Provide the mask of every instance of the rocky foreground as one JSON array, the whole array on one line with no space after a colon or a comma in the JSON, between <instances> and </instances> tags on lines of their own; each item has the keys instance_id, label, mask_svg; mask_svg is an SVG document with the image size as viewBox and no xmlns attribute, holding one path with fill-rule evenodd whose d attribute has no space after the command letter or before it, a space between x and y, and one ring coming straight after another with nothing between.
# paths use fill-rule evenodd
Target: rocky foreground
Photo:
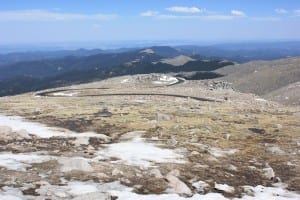
<instances>
[{"instance_id":1,"label":"rocky foreground","mask_svg":"<svg viewBox=\"0 0 300 200\"><path fill-rule=\"evenodd\" d=\"M259 199L300 199L300 107L286 107L260 98L254 95L235 92L227 82L205 81L184 81L165 75L154 74L114 78L104 81L28 94L0 98L0 199L111 199Z\"/></svg>"}]
</instances>

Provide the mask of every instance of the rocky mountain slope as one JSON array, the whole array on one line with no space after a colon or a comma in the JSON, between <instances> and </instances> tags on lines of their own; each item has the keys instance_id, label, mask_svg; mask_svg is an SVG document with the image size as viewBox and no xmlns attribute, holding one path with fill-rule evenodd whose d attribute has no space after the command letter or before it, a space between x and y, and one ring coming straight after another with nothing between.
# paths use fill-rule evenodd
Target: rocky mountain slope
<instances>
[{"instance_id":1,"label":"rocky mountain slope","mask_svg":"<svg viewBox=\"0 0 300 200\"><path fill-rule=\"evenodd\" d=\"M292 200L300 198L300 156L300 107L292 108L264 100L252 94L245 94L234 91L227 82L212 80L183 80L163 73L116 77L102 81L0 98L0 184L0 199L53 199L57 200L74 199L106 200L110 199L127 200L146 200L150 199L165 200L184 200L219 199L224 200L275 199Z\"/></svg>"},{"instance_id":2,"label":"rocky mountain slope","mask_svg":"<svg viewBox=\"0 0 300 200\"><path fill-rule=\"evenodd\" d=\"M225 75L222 79L226 80L232 83L234 88L242 92L253 93L259 95L268 99L275 100L283 103L294 104L300 105L299 98L300 100L299 86L298 82L300 81L300 60L299 56L294 58L290 58L272 61L256 61L243 64L238 64L218 69L215 72Z\"/></svg>"}]
</instances>

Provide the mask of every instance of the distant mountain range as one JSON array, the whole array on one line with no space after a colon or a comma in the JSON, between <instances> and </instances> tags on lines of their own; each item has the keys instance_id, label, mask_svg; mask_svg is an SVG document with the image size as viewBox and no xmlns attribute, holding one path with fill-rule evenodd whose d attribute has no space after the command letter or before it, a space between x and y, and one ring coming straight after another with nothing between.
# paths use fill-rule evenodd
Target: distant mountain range
<instances>
[{"instance_id":1,"label":"distant mountain range","mask_svg":"<svg viewBox=\"0 0 300 200\"><path fill-rule=\"evenodd\" d=\"M225 59L241 63L256 60L271 60L289 57L300 56L300 41L292 41L288 42L254 42L232 43L228 43L202 46L196 45L190 45L172 46L172 49L168 46L154 46L155 53L164 57L170 57L182 54L191 56L200 55L201 57L205 57L213 59ZM107 49L106 50L100 49L88 49L66 50L43 50L45 51L37 50L25 51L25 50L7 53L4 53L0 54L0 65L12 64L18 62L60 58L71 56L79 57L99 54L122 53L137 50L142 48L133 47L131 48Z\"/></svg>"},{"instance_id":2,"label":"distant mountain range","mask_svg":"<svg viewBox=\"0 0 300 200\"><path fill-rule=\"evenodd\" d=\"M135 48L110 50L99 50L101 49L89 50L81 49L73 51L69 50L42 52L33 52L13 53L0 55L0 96L12 95L49 88L69 85L73 84L91 82L117 76L126 75L154 73L167 73L174 72L179 76L188 79L209 79L222 77L227 80L233 83L234 87L242 92L249 92L257 94L272 100L277 100L286 103L298 104L299 99L297 95L288 95L299 90L300 60L296 58L286 58L292 56L300 56L300 42L283 42L281 43L260 43L225 44L202 47L198 46L178 46L174 47L166 46L156 46L138 49ZM280 95L283 91L292 91L287 94L286 92L284 97ZM266 60L259 62L256 60ZM247 61L252 62L242 64Z\"/></svg>"},{"instance_id":3,"label":"distant mountain range","mask_svg":"<svg viewBox=\"0 0 300 200\"><path fill-rule=\"evenodd\" d=\"M182 72L189 72L194 71L201 72L201 78L213 78L221 76L213 72L209 73L205 73L231 64L232 66L233 62L215 59L211 60L207 58L197 55L189 56L185 54L179 49L166 46L160 47L152 47L135 50L128 50L124 52L110 53L109 52L90 55L85 51L76 51L76 54L60 58L49 58L54 55L60 55L55 53L45 54L46 59L27 61L22 61L0 66L0 96L17 94L25 92L43 89L47 88L94 81L116 76L134 74L157 73Z\"/></svg>"}]
</instances>

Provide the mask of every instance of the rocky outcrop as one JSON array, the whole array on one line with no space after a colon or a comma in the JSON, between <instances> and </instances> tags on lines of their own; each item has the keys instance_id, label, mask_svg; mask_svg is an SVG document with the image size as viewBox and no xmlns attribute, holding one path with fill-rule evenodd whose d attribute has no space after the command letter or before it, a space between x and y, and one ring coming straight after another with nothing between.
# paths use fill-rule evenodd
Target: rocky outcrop
<instances>
[{"instance_id":1,"label":"rocky outcrop","mask_svg":"<svg viewBox=\"0 0 300 200\"><path fill-rule=\"evenodd\" d=\"M63 172L69 172L74 170L78 171L89 172L93 172L93 168L92 167L88 162L88 161L83 158L64 158L62 157L58 159L59 164L61 164L62 165L61 170Z\"/></svg>"},{"instance_id":2,"label":"rocky outcrop","mask_svg":"<svg viewBox=\"0 0 300 200\"><path fill-rule=\"evenodd\" d=\"M4 142L15 140L19 140L30 139L33 137L25 130L21 130L16 132L11 129L10 127L6 126L0 126L0 141L6 141Z\"/></svg>"},{"instance_id":3,"label":"rocky outcrop","mask_svg":"<svg viewBox=\"0 0 300 200\"><path fill-rule=\"evenodd\" d=\"M166 177L165 178L167 179L169 187L170 188L169 191L170 192L185 196L191 196L193 194L191 190L187 185L174 175L178 175L178 174L177 170L176 172L171 171L173 172L168 173Z\"/></svg>"}]
</instances>

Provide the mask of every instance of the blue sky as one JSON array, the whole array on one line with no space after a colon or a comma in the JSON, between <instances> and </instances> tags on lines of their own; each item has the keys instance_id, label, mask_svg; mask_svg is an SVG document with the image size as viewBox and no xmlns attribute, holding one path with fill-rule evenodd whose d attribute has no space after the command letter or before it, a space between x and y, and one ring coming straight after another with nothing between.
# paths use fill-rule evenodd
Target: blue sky
<instances>
[{"instance_id":1,"label":"blue sky","mask_svg":"<svg viewBox=\"0 0 300 200\"><path fill-rule=\"evenodd\" d=\"M229 41L270 40L300 40L300 0L180 0L111 0L107 1L95 0L1 0L0 7L0 23L1 31L0 44L17 43L69 42L114 41L147 40L179 40L204 42L213 41L225 42Z\"/></svg>"}]
</instances>

